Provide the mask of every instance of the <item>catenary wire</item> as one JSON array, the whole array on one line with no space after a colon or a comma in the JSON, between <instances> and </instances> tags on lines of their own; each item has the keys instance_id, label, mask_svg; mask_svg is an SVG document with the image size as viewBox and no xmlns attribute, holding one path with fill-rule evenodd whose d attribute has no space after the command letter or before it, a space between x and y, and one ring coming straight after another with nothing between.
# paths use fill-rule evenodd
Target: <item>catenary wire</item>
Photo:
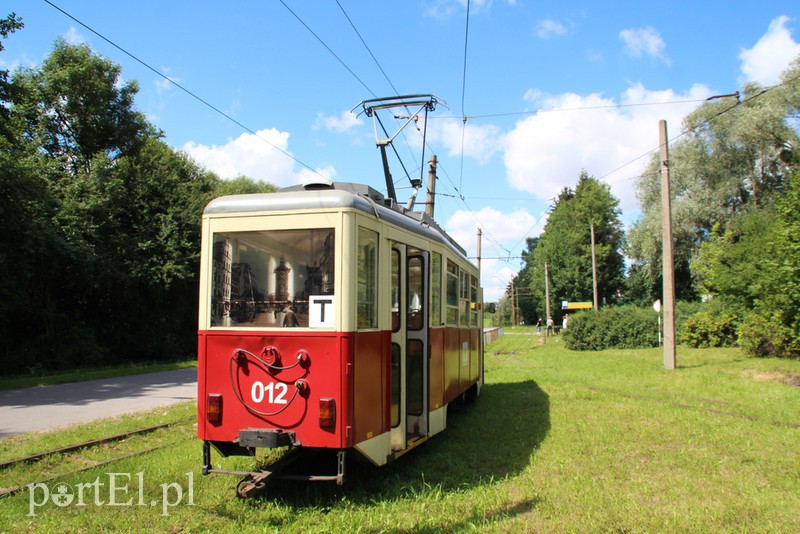
<instances>
[{"instance_id":1,"label":"catenary wire","mask_svg":"<svg viewBox=\"0 0 800 534\"><path fill-rule=\"evenodd\" d=\"M282 5L300 22L339 63L364 87L374 98L378 98L377 96L357 74L332 50L303 20L288 6L284 0L279 0Z\"/></svg>"}]
</instances>

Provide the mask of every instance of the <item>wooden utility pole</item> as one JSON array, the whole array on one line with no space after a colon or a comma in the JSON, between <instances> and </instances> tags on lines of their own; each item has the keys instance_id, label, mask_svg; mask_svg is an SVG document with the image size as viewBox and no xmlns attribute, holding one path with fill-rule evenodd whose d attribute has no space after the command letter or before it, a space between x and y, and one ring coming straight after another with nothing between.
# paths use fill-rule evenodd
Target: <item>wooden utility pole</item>
<instances>
[{"instance_id":1,"label":"wooden utility pole","mask_svg":"<svg viewBox=\"0 0 800 534\"><path fill-rule=\"evenodd\" d=\"M664 332L663 338L664 342L664 368L670 370L676 369L675 322L675 298L673 248L671 213L671 202L667 124L665 120L660 120L659 125L661 172L661 198L662 204L663 258L662 262L663 270L663 310L664 318L663 322Z\"/></svg>"},{"instance_id":2,"label":"wooden utility pole","mask_svg":"<svg viewBox=\"0 0 800 534\"><path fill-rule=\"evenodd\" d=\"M592 263L593 285L593 306L595 311L598 311L598 298L597 275L596 255L595 240L595 228L593 222L591 225L591 243Z\"/></svg>"},{"instance_id":3,"label":"wooden utility pole","mask_svg":"<svg viewBox=\"0 0 800 534\"><path fill-rule=\"evenodd\" d=\"M481 268L481 248L482 232L480 228L478 228L477 233L477 245L476 249L477 257L477 268L480 275Z\"/></svg>"},{"instance_id":4,"label":"wooden utility pole","mask_svg":"<svg viewBox=\"0 0 800 534\"><path fill-rule=\"evenodd\" d=\"M435 188L436 177L437 157L436 155L432 155L430 159L430 164L427 191L425 212L432 220L434 216L434 210Z\"/></svg>"},{"instance_id":5,"label":"wooden utility pole","mask_svg":"<svg viewBox=\"0 0 800 534\"><path fill-rule=\"evenodd\" d=\"M516 325L516 312L515 299L516 291L515 284L512 279L511 286L511 290L510 294L511 302L511 326Z\"/></svg>"}]
</instances>

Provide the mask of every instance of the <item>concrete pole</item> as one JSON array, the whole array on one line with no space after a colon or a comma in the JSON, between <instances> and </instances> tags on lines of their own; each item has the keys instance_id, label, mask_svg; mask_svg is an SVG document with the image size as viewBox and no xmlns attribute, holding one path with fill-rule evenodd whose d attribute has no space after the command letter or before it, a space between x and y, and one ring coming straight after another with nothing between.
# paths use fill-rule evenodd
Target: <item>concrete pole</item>
<instances>
[{"instance_id":1,"label":"concrete pole","mask_svg":"<svg viewBox=\"0 0 800 534\"><path fill-rule=\"evenodd\" d=\"M659 125L661 172L661 185L663 246L663 305L664 351L663 356L665 369L672 370L676 368L675 321L675 296L673 250L673 242L671 216L671 202L667 124L665 120L660 120Z\"/></svg>"},{"instance_id":2,"label":"concrete pole","mask_svg":"<svg viewBox=\"0 0 800 534\"><path fill-rule=\"evenodd\" d=\"M597 275L596 255L595 240L595 228L593 222L591 225L591 241L592 263L593 285L593 306L595 311L598 311L598 298Z\"/></svg>"},{"instance_id":3,"label":"concrete pole","mask_svg":"<svg viewBox=\"0 0 800 534\"><path fill-rule=\"evenodd\" d=\"M551 315L550 304L549 283L548 268L546 261L545 263L545 279L546 301L546 321L550 319ZM545 337L547 337L548 332L546 328L546 333Z\"/></svg>"}]
</instances>

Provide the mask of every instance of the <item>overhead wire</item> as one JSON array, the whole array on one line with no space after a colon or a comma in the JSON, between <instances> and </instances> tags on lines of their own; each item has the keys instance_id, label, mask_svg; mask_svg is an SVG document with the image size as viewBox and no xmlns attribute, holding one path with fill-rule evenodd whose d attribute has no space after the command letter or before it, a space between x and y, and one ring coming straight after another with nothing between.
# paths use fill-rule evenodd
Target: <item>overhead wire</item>
<instances>
[{"instance_id":1,"label":"overhead wire","mask_svg":"<svg viewBox=\"0 0 800 534\"><path fill-rule=\"evenodd\" d=\"M467 121L465 107L466 82L467 70L468 49L469 35L470 7L470 0L467 0L466 7L465 28L464 47L462 77L461 106L462 115L461 146L459 181L459 189L462 189L463 179L464 153L466 130L466 125Z\"/></svg>"},{"instance_id":2,"label":"overhead wire","mask_svg":"<svg viewBox=\"0 0 800 534\"><path fill-rule=\"evenodd\" d=\"M379 98L377 96L367 85L325 42L325 41L320 38L303 19L288 6L284 0L278 0L319 42L362 86L375 98Z\"/></svg>"},{"instance_id":3,"label":"overhead wire","mask_svg":"<svg viewBox=\"0 0 800 534\"><path fill-rule=\"evenodd\" d=\"M457 119L466 121L478 119L525 115L530 115L540 113L552 113L595 110L658 106L668 105L698 103L706 101L703 99L689 99L687 100L681 100L662 102L650 102L623 104L614 104L591 106L583 106L568 108L538 109L534 110L511 112L467 116L465 115L460 117L451 115L437 116L436 119Z\"/></svg>"}]
</instances>

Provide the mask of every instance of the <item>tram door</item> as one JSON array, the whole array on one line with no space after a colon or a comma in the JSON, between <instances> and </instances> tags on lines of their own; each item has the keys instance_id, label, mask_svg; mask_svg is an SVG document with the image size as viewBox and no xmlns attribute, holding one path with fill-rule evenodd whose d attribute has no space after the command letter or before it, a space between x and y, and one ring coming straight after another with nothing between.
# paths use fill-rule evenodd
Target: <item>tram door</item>
<instances>
[{"instance_id":1,"label":"tram door","mask_svg":"<svg viewBox=\"0 0 800 534\"><path fill-rule=\"evenodd\" d=\"M393 450L404 450L412 442L428 435L428 311L429 305L428 290L428 253L400 243L394 243L392 249L392 331L391 406L392 427L391 438Z\"/></svg>"}]
</instances>

